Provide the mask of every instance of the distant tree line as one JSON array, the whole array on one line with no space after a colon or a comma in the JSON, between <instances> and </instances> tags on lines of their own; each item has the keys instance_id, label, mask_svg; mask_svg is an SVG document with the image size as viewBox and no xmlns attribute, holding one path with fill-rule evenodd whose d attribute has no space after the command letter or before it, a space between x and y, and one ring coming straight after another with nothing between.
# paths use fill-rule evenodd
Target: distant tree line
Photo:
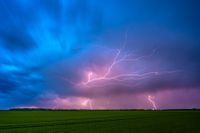
<instances>
[{"instance_id":1,"label":"distant tree line","mask_svg":"<svg viewBox=\"0 0 200 133\"><path fill-rule=\"evenodd\" d=\"M12 108L8 110L13 111L82 111L80 110L85 111L169 111L174 110L174 111L178 110L176 111L192 110L200 110L200 108L184 109L160 109L156 110L148 109L92 109L94 110L88 109L59 109L43 108Z\"/></svg>"}]
</instances>

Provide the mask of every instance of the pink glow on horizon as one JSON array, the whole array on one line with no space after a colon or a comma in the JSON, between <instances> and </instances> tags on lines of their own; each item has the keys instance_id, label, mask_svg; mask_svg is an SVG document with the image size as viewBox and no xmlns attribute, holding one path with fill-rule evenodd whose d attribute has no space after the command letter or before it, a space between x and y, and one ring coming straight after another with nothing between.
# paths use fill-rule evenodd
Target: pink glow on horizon
<instances>
[{"instance_id":1,"label":"pink glow on horizon","mask_svg":"<svg viewBox=\"0 0 200 133\"><path fill-rule=\"evenodd\" d=\"M56 98L52 101L49 101L53 103L53 108L56 109L56 108L59 109L93 109L92 101L93 100L85 97L67 97L65 98Z\"/></svg>"},{"instance_id":2,"label":"pink glow on horizon","mask_svg":"<svg viewBox=\"0 0 200 133\"><path fill-rule=\"evenodd\" d=\"M122 94L110 96L98 97L91 97L73 96L62 98L58 97L48 101L45 103L49 103L49 108L58 109L128 109L126 108L135 109L152 109L152 107L153 103L152 105L148 99L149 98L155 102L155 106L153 106L154 109L157 109L159 105L159 109L164 109L183 108L187 108L200 107L200 102L193 103L195 102L193 101L200 101L200 97L198 95L200 91L196 89L186 90L188 89L184 89L182 90L165 90L157 92L146 93L128 94ZM191 99L191 96L193 96L193 99ZM28 106L24 106L22 107L26 107ZM156 102L155 100L156 97Z\"/></svg>"}]
</instances>

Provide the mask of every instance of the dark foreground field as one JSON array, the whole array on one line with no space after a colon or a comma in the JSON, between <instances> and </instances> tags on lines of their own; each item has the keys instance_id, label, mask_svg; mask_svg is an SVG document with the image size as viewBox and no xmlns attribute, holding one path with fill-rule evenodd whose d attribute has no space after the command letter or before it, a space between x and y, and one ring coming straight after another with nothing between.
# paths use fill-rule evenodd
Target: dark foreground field
<instances>
[{"instance_id":1,"label":"dark foreground field","mask_svg":"<svg viewBox=\"0 0 200 133\"><path fill-rule=\"evenodd\" d=\"M0 111L0 133L5 133L9 132L18 133L29 132L27 133L36 132L36 133L43 132L53 132L58 133L69 132L76 133L74 132L93 133L139 133L200 133L200 111Z\"/></svg>"}]
</instances>

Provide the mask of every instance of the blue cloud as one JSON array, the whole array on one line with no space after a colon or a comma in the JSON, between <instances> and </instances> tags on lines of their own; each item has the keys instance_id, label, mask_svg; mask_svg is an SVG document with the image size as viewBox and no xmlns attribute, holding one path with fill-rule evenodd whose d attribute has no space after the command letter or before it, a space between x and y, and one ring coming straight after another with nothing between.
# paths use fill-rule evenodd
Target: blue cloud
<instances>
[{"instance_id":1,"label":"blue cloud","mask_svg":"<svg viewBox=\"0 0 200 133\"><path fill-rule=\"evenodd\" d=\"M200 21L199 1L180 0L171 1L167 0L160 1L150 0L112 0L108 1L104 0L100 1L84 0L67 1L59 0L42 0L28 1L24 0L16 1L12 1L0 0L0 95L5 98L5 104L9 106L28 104L39 104L39 98L49 93L53 93L58 96L89 95L78 92L73 88L72 84L66 81L67 78L75 82L81 79L80 74L80 67L84 68L100 66L111 57L111 52L106 53L108 49L119 48L124 39L125 32L128 31L128 39L126 43L126 49L136 51L137 56L147 54L156 48L158 52L140 64L138 68L142 66L146 66L148 71L158 70L175 70L179 69L184 72L171 76L160 77L145 81L142 85L135 89L129 88L126 89L114 86L106 94L110 95L113 94L134 92L139 90L148 91L162 90L164 88L199 88L200 84L199 78L200 56L199 52L200 46L200 29L199 25Z\"/></svg>"}]
</instances>

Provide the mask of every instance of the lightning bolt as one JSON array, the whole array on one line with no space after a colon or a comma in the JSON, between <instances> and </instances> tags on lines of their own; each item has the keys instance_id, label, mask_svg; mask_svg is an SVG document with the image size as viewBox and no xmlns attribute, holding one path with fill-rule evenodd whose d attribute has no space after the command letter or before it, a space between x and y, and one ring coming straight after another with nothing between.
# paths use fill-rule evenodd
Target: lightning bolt
<instances>
[{"instance_id":1,"label":"lightning bolt","mask_svg":"<svg viewBox=\"0 0 200 133\"><path fill-rule=\"evenodd\" d=\"M92 101L91 99L87 99L85 100L80 104L83 106L89 106L90 110L93 110Z\"/></svg>"},{"instance_id":2,"label":"lightning bolt","mask_svg":"<svg viewBox=\"0 0 200 133\"><path fill-rule=\"evenodd\" d=\"M157 110L157 108L156 104L154 100L154 97L150 95L148 95L148 100L150 104L151 104L153 108L151 109L156 110Z\"/></svg>"},{"instance_id":3,"label":"lightning bolt","mask_svg":"<svg viewBox=\"0 0 200 133\"><path fill-rule=\"evenodd\" d=\"M75 86L75 88L79 90L79 89L84 90L89 88L108 87L108 85L119 85L131 87L134 87L142 82L132 82L137 80L142 81L142 79L146 79L151 77L152 76L156 76L166 74L170 74L178 72L182 71L181 70L163 71L154 71L144 72L142 73L138 71L132 71L128 73L125 73L122 68L122 71L115 73L114 68L118 65L122 66L126 64L124 63L132 63L132 65L138 61L140 61L145 58L147 58L154 55L156 51L157 50L153 50L153 52L147 55L145 55L137 57L133 56L133 54L127 53L124 52L125 46L127 39L127 35L126 33L126 37L120 49L116 49L115 48L113 57L107 67L102 71L104 72L100 73L93 71L87 71L85 76L83 76L87 78L84 80L82 80L78 82L74 82L68 79L65 79L66 81ZM152 105L154 111L155 110L158 109L154 100L154 96L148 95L148 100L151 105ZM93 108L91 99L86 99L86 100L82 102L82 106L86 106L92 110Z\"/></svg>"},{"instance_id":4,"label":"lightning bolt","mask_svg":"<svg viewBox=\"0 0 200 133\"><path fill-rule=\"evenodd\" d=\"M78 83L76 83L66 79L64 79L78 88L83 88L100 87L104 87L108 85L115 84L127 86L131 85L133 88L133 84L131 83L125 84L129 81L133 81L140 80L148 78L152 76L156 76L165 74L169 74L177 72L181 71L180 70L170 71L161 71L163 72L154 71L146 72L142 73L138 71L126 73L121 71L118 73L114 73L114 71L113 69L118 65L123 66L125 62L126 63L134 63L143 59L154 55L156 51L157 50L153 50L153 52L147 55L137 57L133 58L134 57L133 54L127 53L129 54L126 54L122 51L126 48L125 47L127 40L127 32L125 38L125 39L123 43L122 42L122 47L119 49L114 49L115 53L112 60L109 64L107 68L103 71L103 74L95 73L94 71L90 71L86 73L86 79ZM135 83L134 85L138 84L139 83Z\"/></svg>"},{"instance_id":5,"label":"lightning bolt","mask_svg":"<svg viewBox=\"0 0 200 133\"><path fill-rule=\"evenodd\" d=\"M122 51L124 47L122 49L118 49L117 48L116 53L112 61L106 70L103 75L98 75L92 71L88 72L87 76L87 80L80 84L86 87L91 87L95 84L94 83L101 81L108 81L110 80L117 81L121 82L131 80L139 80L147 78L153 75L157 75L166 74L177 72L178 71L172 71L156 72L158 71L148 72L140 74L138 72L132 73L123 73L117 74L113 76L111 76L113 69L116 65L121 64L125 62L133 62L138 61L144 58L151 56L155 53L155 51L151 54L150 55L142 56L135 58L130 58L131 56L131 54L126 54L122 55Z\"/></svg>"}]
</instances>

